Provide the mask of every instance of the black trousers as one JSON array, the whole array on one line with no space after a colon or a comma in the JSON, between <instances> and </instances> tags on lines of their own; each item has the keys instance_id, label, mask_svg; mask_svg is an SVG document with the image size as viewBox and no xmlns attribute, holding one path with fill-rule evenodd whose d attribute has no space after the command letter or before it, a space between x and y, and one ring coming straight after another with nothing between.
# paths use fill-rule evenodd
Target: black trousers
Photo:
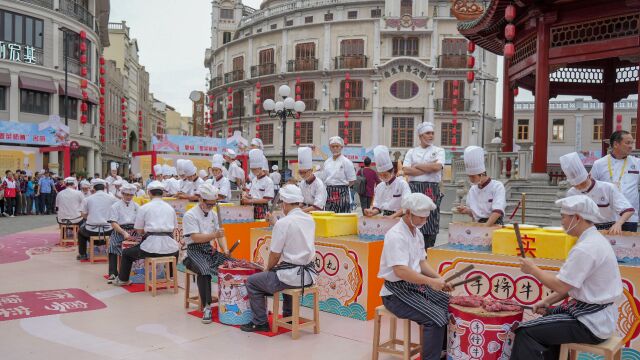
<instances>
[{"instance_id":1,"label":"black trousers","mask_svg":"<svg viewBox=\"0 0 640 360\"><path fill-rule=\"evenodd\" d=\"M431 247L434 247L436 241L437 235L438 234L423 234L424 242L425 246L425 250Z\"/></svg>"},{"instance_id":2,"label":"black trousers","mask_svg":"<svg viewBox=\"0 0 640 360\"><path fill-rule=\"evenodd\" d=\"M515 334L514 345L511 354L511 360L555 360L559 358L560 346L565 343L573 343L596 344L602 343L604 340L598 338L584 325L577 320L544 324L528 327L518 328Z\"/></svg>"},{"instance_id":3,"label":"black trousers","mask_svg":"<svg viewBox=\"0 0 640 360\"><path fill-rule=\"evenodd\" d=\"M199 275L199 273L196 277L196 281L201 302L203 307L209 306L212 301L212 292L211 285L212 279L211 275Z\"/></svg>"},{"instance_id":4,"label":"black trousers","mask_svg":"<svg viewBox=\"0 0 640 360\"><path fill-rule=\"evenodd\" d=\"M404 319L408 319L417 323L423 326L422 340L423 342L423 349L421 355L421 360L440 360L441 356L442 350L446 349L446 338L447 326L439 327L431 320L423 314L412 308L403 302L394 294L389 296L383 296L382 299L385 308L399 318Z\"/></svg>"},{"instance_id":5,"label":"black trousers","mask_svg":"<svg viewBox=\"0 0 640 360\"><path fill-rule=\"evenodd\" d=\"M95 236L104 235L105 239L109 237L112 231L112 230L102 232L90 231L85 228L86 224L81 226L78 233L78 247L79 255L87 255L87 249L90 236ZM96 244L101 245L106 244L106 241L101 241Z\"/></svg>"},{"instance_id":6,"label":"black trousers","mask_svg":"<svg viewBox=\"0 0 640 360\"><path fill-rule=\"evenodd\" d=\"M110 275L118 276L118 255L110 253L108 253L108 264L109 268L108 273Z\"/></svg>"},{"instance_id":7,"label":"black trousers","mask_svg":"<svg viewBox=\"0 0 640 360\"><path fill-rule=\"evenodd\" d=\"M360 200L361 210L364 216L364 210L369 208L370 207L372 202L372 198L370 197L365 196L358 194Z\"/></svg>"},{"instance_id":8,"label":"black trousers","mask_svg":"<svg viewBox=\"0 0 640 360\"><path fill-rule=\"evenodd\" d=\"M5 197L5 212L9 214L7 215L16 215L16 199L14 196L13 198L9 197Z\"/></svg>"},{"instance_id":9,"label":"black trousers","mask_svg":"<svg viewBox=\"0 0 640 360\"><path fill-rule=\"evenodd\" d=\"M141 249L140 244L133 247L129 248L123 250L121 261L120 271L118 276L120 280L124 282L129 281L130 274L133 263L137 260L146 258L151 257L157 257L174 256L176 259L176 263L177 263L179 252L172 253L166 254L148 253ZM170 276L173 276L174 269L170 266Z\"/></svg>"},{"instance_id":10,"label":"black trousers","mask_svg":"<svg viewBox=\"0 0 640 360\"><path fill-rule=\"evenodd\" d=\"M622 231L637 232L638 227L638 223L636 222L625 222L622 226Z\"/></svg>"}]
</instances>

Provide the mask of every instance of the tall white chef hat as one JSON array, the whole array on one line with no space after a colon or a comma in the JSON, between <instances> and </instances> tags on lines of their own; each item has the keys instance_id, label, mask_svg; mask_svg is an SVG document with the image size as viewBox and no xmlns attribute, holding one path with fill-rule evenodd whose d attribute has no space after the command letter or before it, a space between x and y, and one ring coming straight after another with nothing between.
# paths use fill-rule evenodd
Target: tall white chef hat
<instances>
[{"instance_id":1,"label":"tall white chef hat","mask_svg":"<svg viewBox=\"0 0 640 360\"><path fill-rule=\"evenodd\" d=\"M308 170L313 168L312 161L312 149L308 147L301 147L299 148L298 149L298 168L301 170Z\"/></svg>"},{"instance_id":2,"label":"tall white chef hat","mask_svg":"<svg viewBox=\"0 0 640 360\"><path fill-rule=\"evenodd\" d=\"M378 172L385 172L390 170L393 168L393 164L389 155L389 151L387 147L383 145L379 145L374 148L374 157L376 164L376 168Z\"/></svg>"},{"instance_id":3,"label":"tall white chef hat","mask_svg":"<svg viewBox=\"0 0 640 360\"><path fill-rule=\"evenodd\" d=\"M250 144L257 147L258 148L262 150L264 149L264 146L262 140L259 138L253 138Z\"/></svg>"},{"instance_id":4,"label":"tall white chef hat","mask_svg":"<svg viewBox=\"0 0 640 360\"><path fill-rule=\"evenodd\" d=\"M114 162L111 162L110 164L110 168L113 172L113 170L117 170L118 168L118 163Z\"/></svg>"},{"instance_id":5,"label":"tall white chef hat","mask_svg":"<svg viewBox=\"0 0 640 360\"><path fill-rule=\"evenodd\" d=\"M403 209L408 210L415 216L424 217L428 217L431 211L436 209L436 206L430 198L424 194L420 193L411 193L411 194L403 198L401 205Z\"/></svg>"},{"instance_id":6,"label":"tall white chef hat","mask_svg":"<svg viewBox=\"0 0 640 360\"><path fill-rule=\"evenodd\" d=\"M225 149L224 154L229 157L229 158L234 159L236 158L236 154L234 150L230 149Z\"/></svg>"},{"instance_id":7,"label":"tall white chef hat","mask_svg":"<svg viewBox=\"0 0 640 360\"><path fill-rule=\"evenodd\" d=\"M92 186L91 185L87 180L82 180L80 183L81 188L88 187Z\"/></svg>"},{"instance_id":8,"label":"tall white chef hat","mask_svg":"<svg viewBox=\"0 0 640 360\"><path fill-rule=\"evenodd\" d=\"M157 176L162 175L163 171L163 166L161 164L157 164L153 166L153 170L156 175Z\"/></svg>"},{"instance_id":9,"label":"tall white chef hat","mask_svg":"<svg viewBox=\"0 0 640 360\"><path fill-rule=\"evenodd\" d=\"M434 127L433 123L429 122L423 122L419 124L418 123L417 130L418 135L421 135L427 132L434 132Z\"/></svg>"},{"instance_id":10,"label":"tall white chef hat","mask_svg":"<svg viewBox=\"0 0 640 360\"><path fill-rule=\"evenodd\" d=\"M67 184L76 184L76 180L77 181L75 177L68 177L64 179L64 183Z\"/></svg>"},{"instance_id":11,"label":"tall white chef hat","mask_svg":"<svg viewBox=\"0 0 640 360\"><path fill-rule=\"evenodd\" d=\"M176 167L170 167L170 176L175 176L177 175L177 171Z\"/></svg>"},{"instance_id":12,"label":"tall white chef hat","mask_svg":"<svg viewBox=\"0 0 640 360\"><path fill-rule=\"evenodd\" d=\"M137 193L137 187L133 184L127 183L125 184L124 184L120 190L123 194L135 195L136 191Z\"/></svg>"},{"instance_id":13,"label":"tall white chef hat","mask_svg":"<svg viewBox=\"0 0 640 360\"><path fill-rule=\"evenodd\" d=\"M585 195L575 195L556 200L555 204L561 208L561 214L570 215L580 215L581 217L594 223L601 222L601 216L597 204L589 197Z\"/></svg>"},{"instance_id":14,"label":"tall white chef hat","mask_svg":"<svg viewBox=\"0 0 640 360\"><path fill-rule=\"evenodd\" d=\"M153 181L148 184L147 189L148 191L155 190L165 190L165 185L158 181Z\"/></svg>"},{"instance_id":15,"label":"tall white chef hat","mask_svg":"<svg viewBox=\"0 0 640 360\"><path fill-rule=\"evenodd\" d=\"M566 177L570 184L574 186L579 184L583 182L588 178L588 174L579 156L576 152L565 154L559 158L561 167Z\"/></svg>"},{"instance_id":16,"label":"tall white chef hat","mask_svg":"<svg viewBox=\"0 0 640 360\"><path fill-rule=\"evenodd\" d=\"M268 162L267 158L266 158L263 153L262 157L263 161L262 169L268 172L269 169Z\"/></svg>"},{"instance_id":17,"label":"tall white chef hat","mask_svg":"<svg viewBox=\"0 0 640 360\"><path fill-rule=\"evenodd\" d=\"M164 164L162 167L161 175L168 176L170 175L171 171L171 166L167 165L169 164Z\"/></svg>"},{"instance_id":18,"label":"tall white chef hat","mask_svg":"<svg viewBox=\"0 0 640 360\"><path fill-rule=\"evenodd\" d=\"M481 147L475 146L468 146L464 151L464 162L466 170L466 175L478 175L483 173L486 171L485 166L485 162L484 151Z\"/></svg>"},{"instance_id":19,"label":"tall white chef hat","mask_svg":"<svg viewBox=\"0 0 640 360\"><path fill-rule=\"evenodd\" d=\"M279 196L282 201L289 204L294 203L302 203L304 200L301 190L298 186L292 184L288 184L283 187L279 190Z\"/></svg>"},{"instance_id":20,"label":"tall white chef hat","mask_svg":"<svg viewBox=\"0 0 640 360\"><path fill-rule=\"evenodd\" d=\"M97 178L95 178L91 180L91 184L92 186L99 185L106 185L106 181L103 179Z\"/></svg>"},{"instance_id":21,"label":"tall white chef hat","mask_svg":"<svg viewBox=\"0 0 640 360\"><path fill-rule=\"evenodd\" d=\"M202 169L198 171L198 174L200 178L204 178L208 177L208 175L207 171L206 171Z\"/></svg>"},{"instance_id":22,"label":"tall white chef hat","mask_svg":"<svg viewBox=\"0 0 640 360\"><path fill-rule=\"evenodd\" d=\"M273 171L278 171L279 167L278 169L278 165L273 165L272 168Z\"/></svg>"},{"instance_id":23,"label":"tall white chef hat","mask_svg":"<svg viewBox=\"0 0 640 360\"><path fill-rule=\"evenodd\" d=\"M329 145L332 145L337 144L341 146L344 146L344 142L342 138L339 136L334 136L329 139Z\"/></svg>"},{"instance_id":24,"label":"tall white chef hat","mask_svg":"<svg viewBox=\"0 0 640 360\"><path fill-rule=\"evenodd\" d=\"M196 174L197 173L197 169L196 167L191 160L186 160L183 164L183 170L185 175L188 176L192 176Z\"/></svg>"},{"instance_id":25,"label":"tall white chef hat","mask_svg":"<svg viewBox=\"0 0 640 360\"><path fill-rule=\"evenodd\" d=\"M212 160L212 167L215 168L219 169L223 169L224 159L222 155L218 154L214 154Z\"/></svg>"},{"instance_id":26,"label":"tall white chef hat","mask_svg":"<svg viewBox=\"0 0 640 360\"><path fill-rule=\"evenodd\" d=\"M218 200L218 198L219 190L214 186L210 183L206 182L208 183L201 184L198 189L201 198L205 200Z\"/></svg>"},{"instance_id":27,"label":"tall white chef hat","mask_svg":"<svg viewBox=\"0 0 640 360\"><path fill-rule=\"evenodd\" d=\"M249 151L249 162L250 168L254 169L255 168L263 168L264 164L263 158L263 154L262 150L258 149L253 149Z\"/></svg>"},{"instance_id":28,"label":"tall white chef hat","mask_svg":"<svg viewBox=\"0 0 640 360\"><path fill-rule=\"evenodd\" d=\"M177 175L184 175L184 168L185 162L188 160L182 159L178 159L176 162L177 171Z\"/></svg>"}]
</instances>

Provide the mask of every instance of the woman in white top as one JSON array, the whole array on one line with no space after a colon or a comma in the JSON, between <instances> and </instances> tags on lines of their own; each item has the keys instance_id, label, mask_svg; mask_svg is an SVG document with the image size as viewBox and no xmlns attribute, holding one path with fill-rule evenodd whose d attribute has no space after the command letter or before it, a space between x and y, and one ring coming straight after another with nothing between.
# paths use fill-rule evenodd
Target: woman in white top
<instances>
[{"instance_id":1,"label":"woman in white top","mask_svg":"<svg viewBox=\"0 0 640 360\"><path fill-rule=\"evenodd\" d=\"M254 206L254 219L265 219L267 215L268 207L269 202L273 199L275 195L273 183L266 171L263 170L264 160L264 156L261 149L252 149L249 153L249 160L251 172L255 175L255 179L252 181L248 192L244 193L241 200L242 204Z\"/></svg>"},{"instance_id":2,"label":"woman in white top","mask_svg":"<svg viewBox=\"0 0 640 360\"><path fill-rule=\"evenodd\" d=\"M396 168L390 158L388 147L380 145L374 148L374 155L378 177L383 181L375 187L374 194L374 200L371 208L364 210L365 216L374 216L380 214L394 218L402 216L403 212L401 208L402 199L412 193L408 184L404 179L396 177Z\"/></svg>"},{"instance_id":3,"label":"woman in white top","mask_svg":"<svg viewBox=\"0 0 640 360\"><path fill-rule=\"evenodd\" d=\"M137 189L135 185L126 183L120 190L122 195L122 199L113 204L110 210L108 221L111 225L113 230L110 236L108 253L109 271L108 283L112 283L118 275L118 257L122 255L122 241L134 241L133 235L135 235L134 224L139 207L136 203L132 201L134 195Z\"/></svg>"},{"instance_id":4,"label":"woman in white top","mask_svg":"<svg viewBox=\"0 0 640 360\"><path fill-rule=\"evenodd\" d=\"M495 224L502 225L504 213L506 205L506 198L504 185L499 181L493 180L487 176L485 167L484 150L477 146L468 146L464 152L464 162L469 181L473 184L467 195L466 202L467 206L458 206L457 211L462 214L466 214L472 217L474 221L491 226Z\"/></svg>"},{"instance_id":5,"label":"woman in white top","mask_svg":"<svg viewBox=\"0 0 640 360\"><path fill-rule=\"evenodd\" d=\"M325 210L329 211L333 211L337 213L349 213L351 210L351 200L349 188L356 179L355 169L353 163L342 154L344 143L343 139L338 136L335 136L329 139L329 145L333 156L329 158L325 161L322 174L324 183L327 189L327 200Z\"/></svg>"},{"instance_id":6,"label":"woman in white top","mask_svg":"<svg viewBox=\"0 0 640 360\"><path fill-rule=\"evenodd\" d=\"M567 234L579 238L557 274L543 270L535 264L533 259L526 258L520 259L522 272L534 276L547 288L554 292L533 306L533 311L545 316L520 324L517 330L511 355L511 360L549 359L558 359L561 344L572 343L599 344L612 336L617 328L618 318L618 311L615 303L623 292L621 276L615 254L608 240L598 232L593 223L599 220L598 205L586 195L574 195L556 201L562 216L561 223ZM572 299L566 304L552 306L568 298Z\"/></svg>"}]
</instances>

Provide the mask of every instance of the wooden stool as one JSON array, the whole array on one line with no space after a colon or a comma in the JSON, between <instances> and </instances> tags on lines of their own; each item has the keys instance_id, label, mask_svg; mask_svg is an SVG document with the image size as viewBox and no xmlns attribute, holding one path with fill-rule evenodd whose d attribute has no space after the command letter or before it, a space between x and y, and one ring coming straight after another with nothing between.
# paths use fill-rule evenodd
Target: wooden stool
<instances>
[{"instance_id":1,"label":"wooden stool","mask_svg":"<svg viewBox=\"0 0 640 360\"><path fill-rule=\"evenodd\" d=\"M319 291L317 286L313 285L304 289L305 294L313 294L314 300L313 308L314 314L313 320L300 317L300 298L302 294L302 288L290 289L286 289L282 291L274 293L273 298L273 319L271 331L277 333L280 326L291 330L293 339L298 339L300 335L299 330L305 327L313 326L315 335L320 332L319 313ZM280 294L292 296L292 315L287 317L278 318L280 303Z\"/></svg>"},{"instance_id":2,"label":"wooden stool","mask_svg":"<svg viewBox=\"0 0 640 360\"><path fill-rule=\"evenodd\" d=\"M199 294L194 296L190 296L190 288L191 284L190 277L191 275L193 277L193 281L196 281L197 274L193 272L185 267L185 298L184 302L185 308L189 308L190 304L196 305L201 312L203 308ZM218 298L212 295L212 301L211 305L218 303Z\"/></svg>"},{"instance_id":3,"label":"wooden stool","mask_svg":"<svg viewBox=\"0 0 640 360\"><path fill-rule=\"evenodd\" d=\"M605 360L620 360L624 343L622 338L614 336L604 342L596 345L573 343L565 344L561 345L560 355L559 360L566 360L568 357L572 360L578 359L578 353L581 352L590 353L603 356Z\"/></svg>"},{"instance_id":4,"label":"wooden stool","mask_svg":"<svg viewBox=\"0 0 640 360\"><path fill-rule=\"evenodd\" d=\"M420 337L420 344L411 343L411 321L407 319L399 319L403 321L404 337L402 340L396 338L396 323L398 318L384 307L384 305L380 305L375 311L373 348L372 357L373 360L377 360L380 353L387 353L401 356L405 360L410 360L412 356L420 353L422 349L422 334ZM380 337L381 321L383 315L390 317L390 325L389 340L386 341L380 345ZM402 350L396 350L396 345L402 345Z\"/></svg>"},{"instance_id":5,"label":"wooden stool","mask_svg":"<svg viewBox=\"0 0 640 360\"><path fill-rule=\"evenodd\" d=\"M103 236L90 236L89 241L89 245L88 249L89 255L89 262L92 263L99 261L108 261L109 236ZM104 241L106 246L107 250L104 255L95 255L94 253L95 243L99 241Z\"/></svg>"},{"instance_id":6,"label":"wooden stool","mask_svg":"<svg viewBox=\"0 0 640 360\"><path fill-rule=\"evenodd\" d=\"M60 235L60 239L59 246L77 246L79 226L78 224L59 224ZM68 235L71 231L72 235L70 238Z\"/></svg>"},{"instance_id":7,"label":"wooden stool","mask_svg":"<svg viewBox=\"0 0 640 360\"><path fill-rule=\"evenodd\" d=\"M166 285L167 291L173 284L174 293L178 293L176 258L173 256L168 256L164 257L153 257L145 258L145 267L144 271L145 275L145 293L151 287L152 296L156 296L159 285ZM157 279L157 265L164 264L165 275L164 279ZM170 275L170 269L173 268L173 276ZM151 279L149 279L149 275L151 275Z\"/></svg>"}]
</instances>

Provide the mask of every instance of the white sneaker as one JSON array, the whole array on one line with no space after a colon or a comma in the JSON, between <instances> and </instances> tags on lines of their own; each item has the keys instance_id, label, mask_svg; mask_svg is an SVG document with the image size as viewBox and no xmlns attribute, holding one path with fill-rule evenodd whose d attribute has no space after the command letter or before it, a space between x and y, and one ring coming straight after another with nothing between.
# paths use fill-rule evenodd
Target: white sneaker
<instances>
[{"instance_id":1,"label":"white sneaker","mask_svg":"<svg viewBox=\"0 0 640 360\"><path fill-rule=\"evenodd\" d=\"M11 218L15 217L15 215L10 215Z\"/></svg>"},{"instance_id":2,"label":"white sneaker","mask_svg":"<svg viewBox=\"0 0 640 360\"><path fill-rule=\"evenodd\" d=\"M124 286L132 284L130 280L125 282L120 280L119 277L115 277L117 278L112 282L112 285L119 286Z\"/></svg>"}]
</instances>

